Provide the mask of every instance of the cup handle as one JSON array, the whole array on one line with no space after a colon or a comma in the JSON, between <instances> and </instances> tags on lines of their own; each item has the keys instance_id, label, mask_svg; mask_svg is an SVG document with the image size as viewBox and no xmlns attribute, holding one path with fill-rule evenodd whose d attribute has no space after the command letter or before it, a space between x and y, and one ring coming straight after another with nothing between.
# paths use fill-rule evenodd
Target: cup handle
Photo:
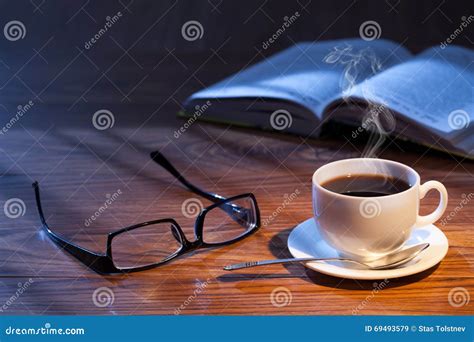
<instances>
[{"instance_id":1,"label":"cup handle","mask_svg":"<svg viewBox=\"0 0 474 342\"><path fill-rule=\"evenodd\" d=\"M429 191L433 189L438 191L440 195L440 201L438 207L430 214L423 216L418 215L417 217L416 226L423 226L427 225L432 224L438 220L443 214L447 206L448 198L447 190L443 184L437 181L428 181L421 185L419 189L419 200L423 199Z\"/></svg>"}]
</instances>

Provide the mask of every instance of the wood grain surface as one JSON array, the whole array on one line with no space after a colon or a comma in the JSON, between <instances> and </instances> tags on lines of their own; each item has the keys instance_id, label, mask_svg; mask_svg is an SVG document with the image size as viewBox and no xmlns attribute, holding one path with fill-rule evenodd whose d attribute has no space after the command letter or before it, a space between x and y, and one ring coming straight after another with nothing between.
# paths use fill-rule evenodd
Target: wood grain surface
<instances>
[{"instance_id":1,"label":"wood grain surface","mask_svg":"<svg viewBox=\"0 0 474 342\"><path fill-rule=\"evenodd\" d=\"M143 129L135 137L130 129L118 128L95 132L51 131L47 133L31 130L37 142L23 132L12 132L2 148L16 163L3 159L2 166L4 173L1 178L2 200L20 197L26 204L26 214L16 219L1 218L1 253L0 303L9 303L3 313L46 314L350 314L361 304L360 314L473 314L472 303L457 308L449 304L448 293L455 287L462 287L470 293L474 292L473 269L473 212L471 202L461 210L442 228L451 243L448 255L440 264L418 275L390 280L383 290L373 295L374 282L334 278L306 269L301 265L266 267L230 273L221 270L224 265L241 261L289 256L286 245L288 234L294 226L312 215L310 178L316 168L330 161L353 156L359 153L353 146L338 139L311 141L199 123L195 123L180 139L169 137L169 127ZM164 217L174 217L183 227L191 239L193 220L183 216L181 205L185 200L194 196L174 182L173 178L148 159L148 152L159 148L193 181L205 188L228 196L245 192L254 192L258 199L263 219L269 216L284 202L284 196L297 190L301 194L256 234L232 246L210 250L201 250L157 269L121 276L101 276L89 270L46 238L41 232L30 183L37 178L43 188L45 212L52 228L91 250L105 251L105 233L133 223ZM416 168L424 180L435 179L443 182L449 190L450 200L447 212L453 211L462 199L462 195L472 191L472 163L458 164L448 157L428 153L422 157L417 153L399 153L388 148L382 156L403 162ZM123 193L91 226L85 227L84 220L97 210L109 194L119 190ZM288 305L280 307L272 305L271 293L280 286L287 289ZM103 298L105 306L93 304L94 291L107 286L114 299ZM433 209L437 199L431 195L421 204L424 212ZM31 278L29 287L12 304L10 297Z\"/></svg>"}]
</instances>

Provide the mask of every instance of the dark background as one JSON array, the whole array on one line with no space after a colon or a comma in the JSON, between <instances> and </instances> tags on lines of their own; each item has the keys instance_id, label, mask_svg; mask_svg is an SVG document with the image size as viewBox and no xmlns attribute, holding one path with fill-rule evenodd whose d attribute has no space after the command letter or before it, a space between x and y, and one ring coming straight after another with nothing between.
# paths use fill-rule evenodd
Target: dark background
<instances>
[{"instance_id":1,"label":"dark background","mask_svg":"<svg viewBox=\"0 0 474 342\"><path fill-rule=\"evenodd\" d=\"M2 1L1 10L2 26L11 19L21 20L27 26L28 38L17 44L2 40L0 44L3 53L15 44L15 49L26 48L43 43L53 35L56 41L50 46L64 49L47 55L58 56L73 52L76 46L82 47L84 42L92 36L108 15L121 11L124 15L121 21L111 32L123 47L127 48L135 44L130 52L136 54L155 52L168 48L181 52L205 51L218 48L226 39L232 39L222 48L222 52L236 52L245 56L252 56L261 45L283 23L283 18L298 11L301 15L296 24L267 52L274 52L291 45L293 41L334 39L352 37L357 37L360 24L367 20L376 20L382 26L382 38L392 39L405 45L415 51L440 43L459 26L462 16L473 15L472 10L474 6L472 1L430 1L426 0L410 1L391 0L365 1L344 0L332 1L303 0L291 1L258 1L254 0L232 1L218 0L182 1L48 1L34 0L28 1ZM204 38L191 43L181 38L180 28L187 20L197 20L203 25L205 32ZM91 55L95 57L103 53L102 49L117 49L110 39L104 39ZM472 47L473 41L467 34L457 39L456 44ZM145 32L139 43L135 41Z\"/></svg>"},{"instance_id":2,"label":"dark background","mask_svg":"<svg viewBox=\"0 0 474 342\"><path fill-rule=\"evenodd\" d=\"M0 117L6 121L10 118L16 107L34 99L36 109L21 121L22 126L70 125L78 115L92 115L91 102L113 111L116 118L116 125L124 124L129 125L142 124L147 119L147 125L160 124L166 115L167 120L173 120L183 101L193 92L213 83L298 41L335 39L359 36L359 26L366 20L376 20L382 28L381 37L399 42L415 52L444 41L461 24L461 17L472 15L473 1L342 1L217 1L47 1L34 0L30 1L2 1L0 8L2 28L10 20L22 21L26 28L26 38L12 42L0 36ZM181 34L181 25L190 20L198 20L204 28L204 37L195 41L186 41ZM292 16L297 10L301 16L275 43L265 50L261 46L282 24L285 16ZM87 51L83 46L104 26L106 16L114 16L120 10L123 17ZM468 27L453 43L473 47L472 28Z\"/></svg>"}]
</instances>

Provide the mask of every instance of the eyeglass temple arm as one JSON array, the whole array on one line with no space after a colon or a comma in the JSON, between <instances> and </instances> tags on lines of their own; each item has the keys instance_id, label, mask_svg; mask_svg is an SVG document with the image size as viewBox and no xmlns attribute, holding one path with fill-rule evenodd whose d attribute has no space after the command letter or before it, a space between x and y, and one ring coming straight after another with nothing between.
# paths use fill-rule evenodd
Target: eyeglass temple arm
<instances>
[{"instance_id":1,"label":"eyeglass temple arm","mask_svg":"<svg viewBox=\"0 0 474 342\"><path fill-rule=\"evenodd\" d=\"M32 185L34 187L36 203L43 229L46 233L55 243L78 259L82 262L87 266L97 271L102 273L106 273L105 269L102 270L101 264L103 264L102 260L97 259L107 259L107 261L110 261L106 255L102 254L95 253L78 246L68 241L61 237L50 229L47 223L42 209L39 185L36 180Z\"/></svg>"},{"instance_id":2,"label":"eyeglass temple arm","mask_svg":"<svg viewBox=\"0 0 474 342\"><path fill-rule=\"evenodd\" d=\"M166 158L163 154L158 151L150 152L150 157L158 164L164 168L183 184L186 187L193 192L215 203L218 203L226 199L226 198L220 195L213 193L207 192L199 188L188 181ZM245 225L246 219L246 215L249 215L249 210L241 207L235 204L229 203L225 203L219 207L232 217L237 223Z\"/></svg>"},{"instance_id":3,"label":"eyeglass temple arm","mask_svg":"<svg viewBox=\"0 0 474 342\"><path fill-rule=\"evenodd\" d=\"M191 183L186 179L184 177L159 151L155 151L150 153L150 157L158 164L164 168L170 173L186 187L193 192L215 203L219 202L225 199L225 197L219 195L214 193L207 192L199 188Z\"/></svg>"}]
</instances>

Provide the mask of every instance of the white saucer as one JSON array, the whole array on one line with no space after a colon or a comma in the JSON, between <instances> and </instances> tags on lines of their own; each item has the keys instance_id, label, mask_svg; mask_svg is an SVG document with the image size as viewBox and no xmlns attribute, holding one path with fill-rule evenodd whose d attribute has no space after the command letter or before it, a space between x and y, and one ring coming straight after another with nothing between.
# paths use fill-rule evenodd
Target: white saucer
<instances>
[{"instance_id":1,"label":"white saucer","mask_svg":"<svg viewBox=\"0 0 474 342\"><path fill-rule=\"evenodd\" d=\"M445 256L448 250L448 240L442 231L432 224L413 230L410 238L405 245L408 246L419 243L430 243L429 247L413 260L394 269L380 270L368 270L355 264L336 262L327 263L323 262L312 262L306 263L306 266L316 271L333 276L352 279L371 280L386 279L402 277L415 274L431 268L442 260ZM339 257L337 251L326 243L321 237L313 217L296 226L289 235L288 242L288 247L291 254L296 258L303 257L313 257L317 258L330 257Z\"/></svg>"}]
</instances>

